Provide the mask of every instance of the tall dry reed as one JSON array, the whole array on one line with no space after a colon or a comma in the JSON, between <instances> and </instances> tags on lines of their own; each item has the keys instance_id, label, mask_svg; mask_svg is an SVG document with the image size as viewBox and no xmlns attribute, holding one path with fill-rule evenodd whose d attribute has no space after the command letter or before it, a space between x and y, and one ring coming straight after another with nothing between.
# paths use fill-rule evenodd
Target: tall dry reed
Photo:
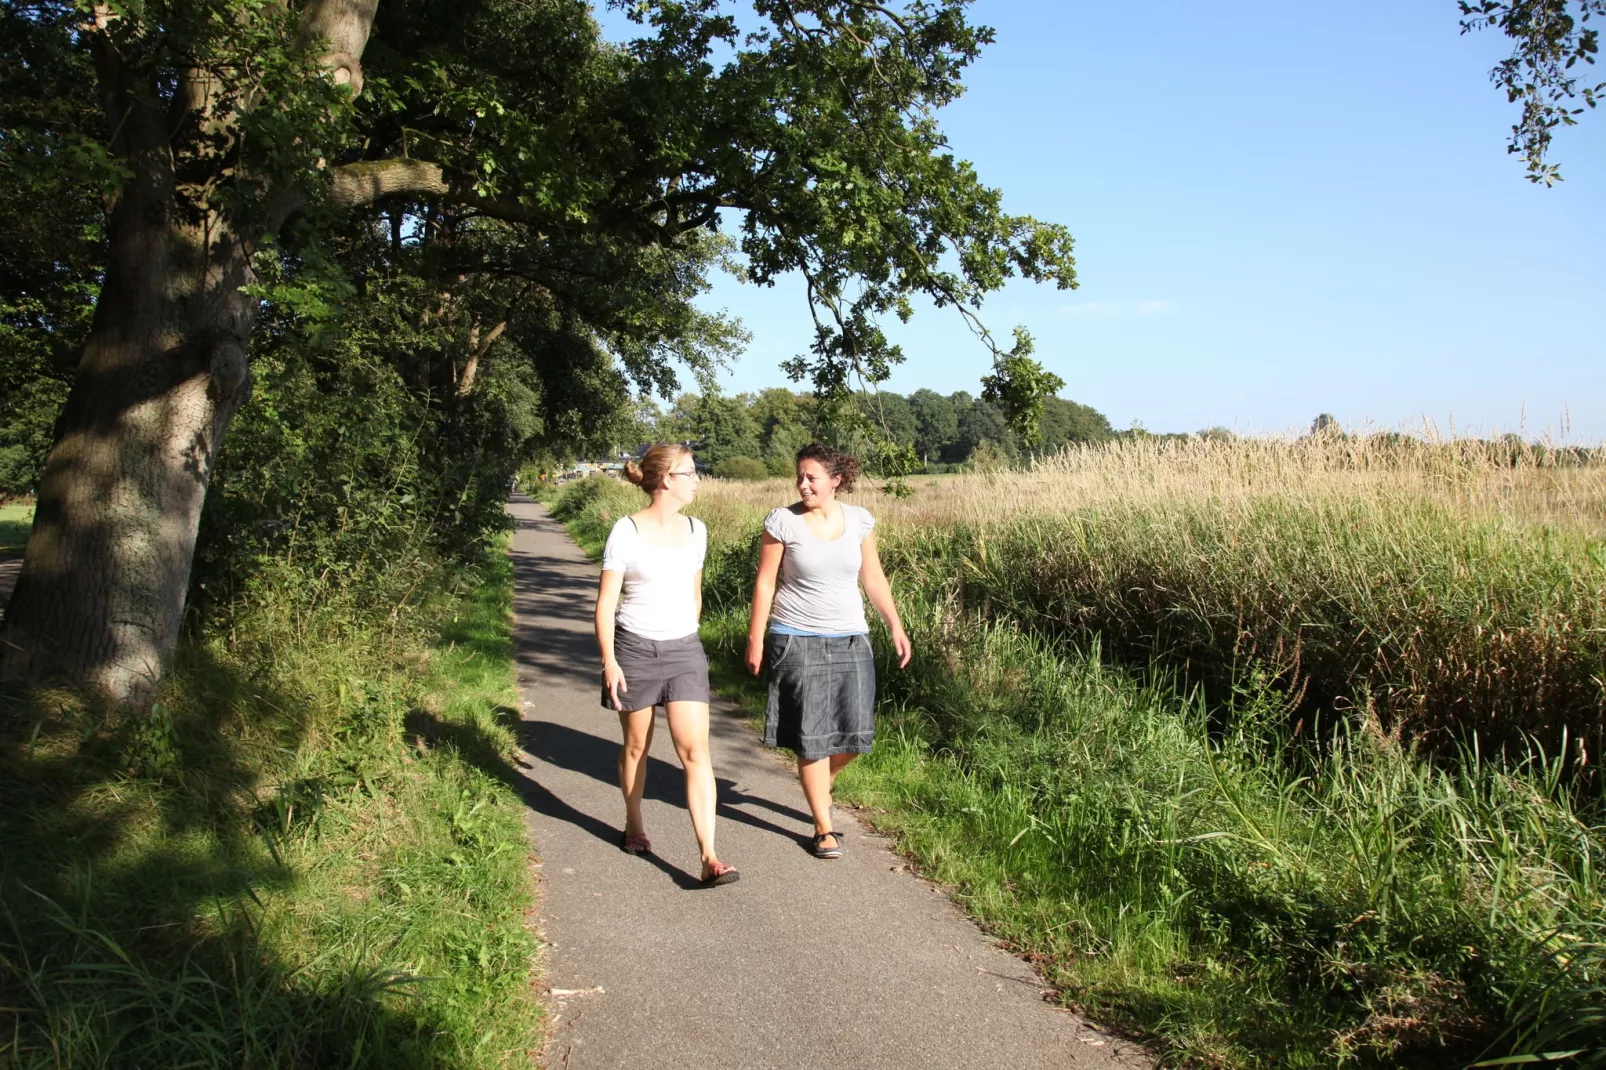
<instances>
[{"instance_id":1,"label":"tall dry reed","mask_svg":"<svg viewBox=\"0 0 1606 1070\"><path fill-rule=\"evenodd\" d=\"M1496 747L1537 737L1553 750L1567 743L1579 763L1592 764L1606 723L1606 465L1600 453L1500 442L1434 442L1397 436L1302 438L1126 442L1069 451L1024 471L910 480L914 493L900 500L867 484L853 498L878 514L889 561L923 585L942 584L965 609L1079 641L1098 636L1106 651L1129 660L1162 662L1224 692L1251 667L1270 671L1302 713L1372 707L1388 726L1447 748L1473 737ZM708 484L698 508L711 522L746 532L765 508L790 500L788 481Z\"/></svg>"}]
</instances>

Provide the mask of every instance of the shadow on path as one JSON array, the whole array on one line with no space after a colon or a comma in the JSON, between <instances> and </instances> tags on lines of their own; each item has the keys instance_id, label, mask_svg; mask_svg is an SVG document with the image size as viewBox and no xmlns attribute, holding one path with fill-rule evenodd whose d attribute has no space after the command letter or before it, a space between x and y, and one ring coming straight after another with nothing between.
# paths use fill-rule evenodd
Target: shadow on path
<instances>
[{"instance_id":1,"label":"shadow on path","mask_svg":"<svg viewBox=\"0 0 1606 1070\"><path fill-rule=\"evenodd\" d=\"M609 785L617 785L619 743L559 724L525 721L519 728L519 743L525 752L555 767L581 773ZM751 804L763 807L812 826L812 818L801 811L738 790L734 781L716 775L717 816L779 835L808 848L811 839L735 807ZM684 807L684 776L681 768L649 754L645 800L661 802L676 807ZM573 822L587 828L602 824L587 816L584 822ZM610 829L605 839L617 841L619 832ZM542 809L543 813L567 819L565 815ZM667 726L659 725L654 732L667 731Z\"/></svg>"},{"instance_id":2,"label":"shadow on path","mask_svg":"<svg viewBox=\"0 0 1606 1070\"><path fill-rule=\"evenodd\" d=\"M588 628L575 627L575 606L594 604L596 581L574 574L573 563L532 552L513 553L514 612L525 619L545 619L555 624L535 632L522 628L516 637L517 661L522 668L587 687L593 686L597 657L595 637ZM518 520L519 529L545 530L558 527L555 521Z\"/></svg>"}]
</instances>

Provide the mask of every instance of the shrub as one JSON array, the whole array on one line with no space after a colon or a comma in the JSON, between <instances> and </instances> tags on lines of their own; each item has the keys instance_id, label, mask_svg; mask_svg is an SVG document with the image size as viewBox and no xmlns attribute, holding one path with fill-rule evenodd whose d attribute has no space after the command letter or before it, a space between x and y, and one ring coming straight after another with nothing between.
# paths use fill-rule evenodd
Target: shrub
<instances>
[{"instance_id":1,"label":"shrub","mask_svg":"<svg viewBox=\"0 0 1606 1070\"><path fill-rule=\"evenodd\" d=\"M732 456L721 460L713 467L713 474L720 479L746 480L760 480L769 478L770 474L763 462L744 456Z\"/></svg>"}]
</instances>

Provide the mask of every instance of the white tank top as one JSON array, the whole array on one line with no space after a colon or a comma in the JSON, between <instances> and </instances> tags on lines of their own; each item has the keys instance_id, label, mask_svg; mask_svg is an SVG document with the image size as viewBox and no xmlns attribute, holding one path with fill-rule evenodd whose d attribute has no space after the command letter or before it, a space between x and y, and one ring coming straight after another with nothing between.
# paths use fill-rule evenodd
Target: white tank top
<instances>
[{"instance_id":1,"label":"white tank top","mask_svg":"<svg viewBox=\"0 0 1606 1070\"><path fill-rule=\"evenodd\" d=\"M680 546L649 545L628 515L615 522L605 546L602 569L623 572L622 596L616 612L616 627L641 637L660 641L684 637L698 631L694 580L705 563L708 529L694 518L683 518L691 525L691 536Z\"/></svg>"}]
</instances>

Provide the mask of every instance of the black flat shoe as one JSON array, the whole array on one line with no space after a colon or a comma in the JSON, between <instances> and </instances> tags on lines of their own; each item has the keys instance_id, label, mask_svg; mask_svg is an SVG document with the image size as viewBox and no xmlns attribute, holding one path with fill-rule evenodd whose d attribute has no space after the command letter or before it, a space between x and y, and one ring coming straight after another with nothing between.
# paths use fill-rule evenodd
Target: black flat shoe
<instances>
[{"instance_id":1,"label":"black flat shoe","mask_svg":"<svg viewBox=\"0 0 1606 1070\"><path fill-rule=\"evenodd\" d=\"M843 856L842 837L834 831L827 832L815 835L812 842L812 852L817 858L826 859L835 859ZM822 842L828 839L832 839L836 841L834 845L829 847L824 846Z\"/></svg>"}]
</instances>

